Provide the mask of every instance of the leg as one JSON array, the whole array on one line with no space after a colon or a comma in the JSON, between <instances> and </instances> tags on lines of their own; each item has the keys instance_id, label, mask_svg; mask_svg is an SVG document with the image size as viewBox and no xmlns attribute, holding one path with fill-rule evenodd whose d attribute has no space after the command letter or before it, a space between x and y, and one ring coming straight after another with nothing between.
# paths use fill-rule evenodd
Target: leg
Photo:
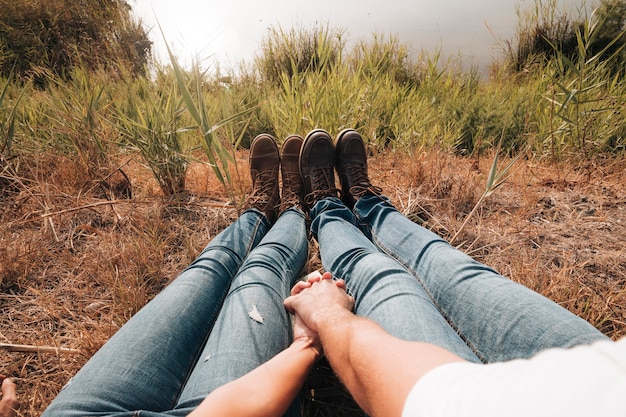
<instances>
[{"instance_id":1,"label":"leg","mask_svg":"<svg viewBox=\"0 0 626 417\"><path fill-rule=\"evenodd\" d=\"M345 130L339 134L336 144L337 168L344 193L344 201L353 209L363 226L363 230L383 252L394 258L412 272L443 315L482 359L489 362L528 357L544 349L552 347L567 347L583 343L587 343L606 338L585 321L538 294L521 285L509 280L454 248L438 236L422 228L401 215L369 180L367 166L367 154L363 140L355 130Z\"/></svg>"},{"instance_id":2,"label":"leg","mask_svg":"<svg viewBox=\"0 0 626 417\"><path fill-rule=\"evenodd\" d=\"M240 377L267 361L289 345L292 339L290 321L283 307L283 300L288 296L296 278L306 262L308 246L305 218L300 208L302 203L302 182L299 174L298 161L303 139L296 135L292 135L284 141L281 151L282 194L280 208L281 214L277 222L244 262L233 282L208 342L181 396L175 412L188 411L194 408L211 392L218 387ZM295 400L287 415L300 416L299 402Z\"/></svg>"},{"instance_id":3,"label":"leg","mask_svg":"<svg viewBox=\"0 0 626 417\"><path fill-rule=\"evenodd\" d=\"M83 416L90 413L113 413L143 409L158 411L168 410L175 406L183 385L199 356L219 312L234 275L249 252L261 239L271 225L259 211L252 210L246 212L236 221L211 241L201 254L184 272L132 318L96 353L59 394L44 414L52 416Z\"/></svg>"},{"instance_id":4,"label":"leg","mask_svg":"<svg viewBox=\"0 0 626 417\"><path fill-rule=\"evenodd\" d=\"M276 223L259 244L248 256L233 281L214 328L194 370L186 384L176 409L191 411L214 389L240 377L267 361L288 346L292 340L290 319L283 306L283 300L289 296L290 291L305 263L307 258L308 245L304 214L297 209L289 209L282 214Z\"/></svg>"},{"instance_id":5,"label":"leg","mask_svg":"<svg viewBox=\"0 0 626 417\"><path fill-rule=\"evenodd\" d=\"M269 229L279 200L278 175L280 159L275 141L270 135L260 135L251 143L250 163L253 191L247 202L248 210L235 222L213 240L196 260L178 278L124 325L78 373L62 391L44 414L58 416L111 415L132 415L135 410L149 410L143 414L151 414L170 410L176 406L185 383L199 358L219 313L233 278L244 260Z\"/></svg>"},{"instance_id":6,"label":"leg","mask_svg":"<svg viewBox=\"0 0 626 417\"><path fill-rule=\"evenodd\" d=\"M393 259L379 252L355 225L356 220L353 214L337 197L333 172L334 158L333 145L327 132L316 130L308 135L303 146L300 160L305 194L305 202L311 210L312 230L320 245L320 252L325 268L336 276L345 279L349 290L356 299L356 313L374 320L394 336L407 340L437 343L471 361L479 360L445 321L433 304L431 300L409 272Z\"/></svg>"},{"instance_id":7,"label":"leg","mask_svg":"<svg viewBox=\"0 0 626 417\"><path fill-rule=\"evenodd\" d=\"M405 340L427 342L439 345L470 361L479 362L478 358L468 347L441 315L429 296L408 271L392 258L380 252L355 225L356 219L351 211L337 198L326 198L318 202L311 211L312 223L312 232L319 242L321 256L325 269L346 280L347 287L356 300L355 311L357 315L369 318L383 327L388 333Z\"/></svg>"},{"instance_id":8,"label":"leg","mask_svg":"<svg viewBox=\"0 0 626 417\"><path fill-rule=\"evenodd\" d=\"M555 303L523 286L508 279L456 249L438 236L412 222L396 210L387 199L366 193L355 205L354 210L365 231L381 251L393 257L409 269L432 298L442 313L474 350L487 362L503 361L518 358L527 358L542 350L553 347L567 347L588 343L606 338L600 332L588 323Z\"/></svg>"}]
</instances>

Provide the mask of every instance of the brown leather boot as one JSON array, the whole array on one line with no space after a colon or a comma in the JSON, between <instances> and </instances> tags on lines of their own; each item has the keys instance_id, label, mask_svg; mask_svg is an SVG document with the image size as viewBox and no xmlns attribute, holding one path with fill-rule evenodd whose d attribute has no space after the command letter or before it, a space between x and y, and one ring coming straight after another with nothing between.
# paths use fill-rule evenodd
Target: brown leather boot
<instances>
[{"instance_id":1,"label":"brown leather boot","mask_svg":"<svg viewBox=\"0 0 626 417\"><path fill-rule=\"evenodd\" d=\"M274 138L267 134L261 134L254 139L250 147L249 163L253 189L251 195L249 195L244 205L245 209L255 208L263 213L272 224L276 219L278 205L280 201L278 175L280 160L278 147Z\"/></svg>"},{"instance_id":2,"label":"brown leather boot","mask_svg":"<svg viewBox=\"0 0 626 417\"><path fill-rule=\"evenodd\" d=\"M299 167L300 152L304 141L302 137L298 135L290 135L284 142L281 149L281 163L282 193L279 214L293 206L303 210L303 185Z\"/></svg>"},{"instance_id":3,"label":"brown leather boot","mask_svg":"<svg viewBox=\"0 0 626 417\"><path fill-rule=\"evenodd\" d=\"M352 129L345 129L340 133L335 141L335 147L336 157L335 162L342 190L342 200L346 206L352 209L357 200L365 194L370 193L374 195L381 195L381 188L373 186L368 178L367 151L363 140L358 132Z\"/></svg>"},{"instance_id":4,"label":"brown leather boot","mask_svg":"<svg viewBox=\"0 0 626 417\"><path fill-rule=\"evenodd\" d=\"M334 150L332 140L329 134L323 130L319 129L313 131L308 134L304 141L300 155L300 172L302 177L304 188L304 202L306 207L310 210L315 204L319 200L326 197L337 197L338 191L335 187L334 168Z\"/></svg>"}]
</instances>

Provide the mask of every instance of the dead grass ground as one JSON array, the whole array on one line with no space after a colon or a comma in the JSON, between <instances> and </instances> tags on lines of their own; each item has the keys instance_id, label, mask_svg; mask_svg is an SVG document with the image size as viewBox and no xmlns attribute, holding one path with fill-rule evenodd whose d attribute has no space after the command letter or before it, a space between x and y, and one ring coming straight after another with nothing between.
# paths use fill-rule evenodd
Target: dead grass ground
<instances>
[{"instance_id":1,"label":"dead grass ground","mask_svg":"<svg viewBox=\"0 0 626 417\"><path fill-rule=\"evenodd\" d=\"M127 186L103 187L82 181L83 176L74 162L57 157L43 156L27 165L18 188L0 198L0 343L69 348L78 352L61 354L0 351L0 371L16 379L21 404L20 416L38 416L60 389L115 331L191 262L206 243L238 216L235 209L207 167L193 166L186 181L190 193L177 202L164 200L147 170L132 160L123 169L132 182L132 198L128 199ZM519 160L508 182L484 203L453 244L509 277L558 302L614 339L626 335L626 160L598 158L592 161L552 164ZM449 239L454 236L483 191L491 160L460 159L445 152L434 151L414 154L392 153L371 157L371 176L403 213ZM336 397L337 384L327 369L320 369L302 393L310 415L350 415L359 414L346 397ZM234 171L238 191L248 187L246 151L237 155L240 176ZM309 270L320 265L313 244Z\"/></svg>"}]
</instances>

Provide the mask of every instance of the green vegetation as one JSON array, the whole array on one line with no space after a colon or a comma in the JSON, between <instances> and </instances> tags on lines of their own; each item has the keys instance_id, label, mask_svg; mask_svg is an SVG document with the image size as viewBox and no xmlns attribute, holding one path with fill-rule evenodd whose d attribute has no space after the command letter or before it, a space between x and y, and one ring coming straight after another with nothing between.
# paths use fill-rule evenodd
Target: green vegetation
<instances>
[{"instance_id":1,"label":"green vegetation","mask_svg":"<svg viewBox=\"0 0 626 417\"><path fill-rule=\"evenodd\" d=\"M592 5L583 0L577 16L571 16L571 11L560 10L558 0L536 0L533 7L518 10L519 23L515 41L504 41L504 47L507 58L507 64L516 71L526 70L536 64L545 64L559 55L564 56L573 61L585 54L610 63L608 68L614 72L623 71L625 54L623 50L626 39L624 32L626 21L626 3L622 0L602 0L597 4ZM588 36L584 40L585 52L581 51L581 37L586 31ZM593 31L587 32L593 24Z\"/></svg>"},{"instance_id":2,"label":"green vegetation","mask_svg":"<svg viewBox=\"0 0 626 417\"><path fill-rule=\"evenodd\" d=\"M10 85L10 78L5 83L0 94L0 198L6 192L14 190L16 185L14 180L15 174L15 168L13 158L13 141L15 129L15 116L16 106L19 102L22 96L20 95L15 101L14 106L8 106L4 104Z\"/></svg>"},{"instance_id":3,"label":"green vegetation","mask_svg":"<svg viewBox=\"0 0 626 417\"><path fill-rule=\"evenodd\" d=\"M229 165L233 163L232 151L237 144L246 146L255 135L266 130L280 138L322 126L332 132L351 126L360 130L376 153L388 148L411 150L423 147L436 147L464 155L478 155L499 145L502 151L511 154L522 152L537 158L548 156L556 160L575 155L592 156L601 153L622 153L626 147L626 123L621 115L625 105L623 1L608 0L579 22L558 13L555 1L539 2L528 14L521 14L517 42L509 42L509 56L485 79L473 70L462 70L449 61L444 63L438 53L424 53L412 61L408 47L391 36L376 34L346 49L344 31L323 26L285 30L277 27L269 31L253 64L228 77L203 72L198 68L188 71L181 69L172 55L172 66L156 68L148 79L136 67L146 68L145 53L129 58L128 49L112 50L107 43L86 51L80 43L62 50L49 43L42 49L42 34L29 45L17 44L1 31L3 80L3 170L7 169L8 153L24 158L31 153L46 151L74 157L93 182L110 171L112 157L131 148L138 149L166 195L175 195L184 190L186 168L191 158L212 165L214 172L234 200ZM132 45L145 44L145 33L139 24L128 20L124 2L110 1L92 10L84 26L67 34L82 39L88 31L95 42L102 31L112 34L101 39L133 37ZM8 2L2 12L22 16L35 10L47 16L46 34L62 23L49 2ZM114 13L116 27L98 27L97 23ZM17 79L5 69L13 58ZM22 26L33 37L39 28ZM44 51L48 55L35 57L30 50ZM18 18L4 20L5 27ZM204 157L192 152L202 148ZM115 61L115 67L100 64Z\"/></svg>"},{"instance_id":4,"label":"green vegetation","mask_svg":"<svg viewBox=\"0 0 626 417\"><path fill-rule=\"evenodd\" d=\"M169 89L156 93L144 85L137 92L129 91L127 102L118 104L119 122L120 131L124 139L129 145L138 149L159 185L162 191L166 196L175 195L184 191L186 174L188 163L185 144L181 139L181 120L184 109L174 84ZM132 84L129 88L136 87Z\"/></svg>"},{"instance_id":5,"label":"green vegetation","mask_svg":"<svg viewBox=\"0 0 626 417\"><path fill-rule=\"evenodd\" d=\"M125 0L61 0L49 1L27 0L0 0L0 74L6 76L14 70L18 78L27 77L33 79L40 85L45 83L47 72L67 78L74 67L81 67L91 70L107 67L112 74L118 66L131 69L132 74L141 74L145 68L150 52L151 44L143 27L132 18L130 5Z\"/></svg>"}]
</instances>

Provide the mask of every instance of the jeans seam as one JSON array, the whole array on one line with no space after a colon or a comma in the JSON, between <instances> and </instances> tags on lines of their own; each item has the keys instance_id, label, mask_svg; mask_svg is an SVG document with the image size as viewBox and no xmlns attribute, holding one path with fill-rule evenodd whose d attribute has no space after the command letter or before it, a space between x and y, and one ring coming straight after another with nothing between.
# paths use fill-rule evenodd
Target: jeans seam
<instances>
[{"instance_id":1,"label":"jeans seam","mask_svg":"<svg viewBox=\"0 0 626 417\"><path fill-rule=\"evenodd\" d=\"M446 321L478 358L482 363L487 363L486 359L479 351L460 330L458 327L445 312L425 284L423 280L413 268L406 264L398 257L397 257L393 251L387 248L376 238L376 234L372 232L371 235L372 242L384 253L392 258L402 265L415 277L417 281L431 300L438 311ZM428 245L424 248L427 249Z\"/></svg>"}]
</instances>

